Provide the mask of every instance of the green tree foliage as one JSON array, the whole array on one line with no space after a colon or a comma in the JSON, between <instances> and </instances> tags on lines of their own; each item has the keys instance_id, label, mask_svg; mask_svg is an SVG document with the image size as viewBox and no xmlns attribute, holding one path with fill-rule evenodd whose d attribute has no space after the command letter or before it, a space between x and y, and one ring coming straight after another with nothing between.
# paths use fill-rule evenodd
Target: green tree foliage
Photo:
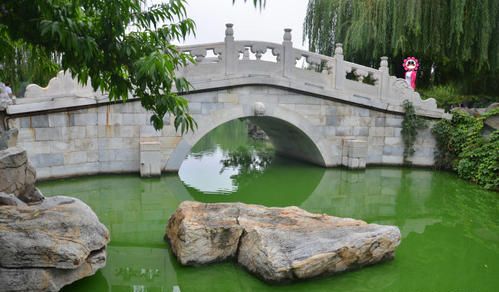
<instances>
[{"instance_id":1,"label":"green tree foliage","mask_svg":"<svg viewBox=\"0 0 499 292\"><path fill-rule=\"evenodd\" d=\"M309 50L332 56L334 49L334 44L338 42L344 43L345 59L377 68L381 55L391 56L392 68L398 76L402 73L402 60L408 56L415 56L421 63L418 79L419 85L447 84L452 80L461 87L460 91L466 94L488 94L497 96L499 89L499 28L499 0L319 0L309 0L304 27L304 38L308 39Z\"/></svg>"},{"instance_id":2,"label":"green tree foliage","mask_svg":"<svg viewBox=\"0 0 499 292\"><path fill-rule=\"evenodd\" d=\"M14 92L18 97L24 94L25 85L32 83L41 84L47 84L50 79L56 75L60 68L57 62L58 55L48 52L43 48L31 45L23 41L11 41L5 31L0 26L0 80L4 82L8 81L12 83Z\"/></svg>"},{"instance_id":3,"label":"green tree foliage","mask_svg":"<svg viewBox=\"0 0 499 292\"><path fill-rule=\"evenodd\" d=\"M460 85L455 82L451 82L447 84L436 85L422 89L417 89L423 98L431 98L429 97L436 98L437 106L446 110L450 110L454 105L461 105L469 107L480 108L484 108L495 102L499 101L499 93L491 93L496 95L495 96L491 95L477 94L463 94L463 92Z\"/></svg>"},{"instance_id":4,"label":"green tree foliage","mask_svg":"<svg viewBox=\"0 0 499 292\"><path fill-rule=\"evenodd\" d=\"M484 125L484 120L493 115L499 115L499 108L497 108L478 118L454 111L452 120L448 120L444 119L440 121L432 128L432 132L436 139L437 145L437 150L435 153L435 162L437 167L445 169L451 169L457 172L460 177L472 181L490 189L499 189L499 130L496 130L487 137L483 137L482 132Z\"/></svg>"},{"instance_id":5,"label":"green tree foliage","mask_svg":"<svg viewBox=\"0 0 499 292\"><path fill-rule=\"evenodd\" d=\"M401 134L403 139L404 145L403 160L404 164L411 164L411 162L407 159L415 153L414 144L419 130L427 127L424 119L416 115L414 107L412 103L405 99L403 103L404 113L404 118L402 122L402 127Z\"/></svg>"},{"instance_id":6,"label":"green tree foliage","mask_svg":"<svg viewBox=\"0 0 499 292\"><path fill-rule=\"evenodd\" d=\"M111 101L126 100L130 94L140 98L143 107L153 112L151 121L156 129L162 129L164 115L169 112L175 115L174 125L183 132L196 127L195 122L188 113L187 101L175 93L188 91L191 85L183 78L177 78L173 72L180 66L184 66L193 61L189 55L178 51L170 40L183 40L188 35L194 32L194 22L186 16L185 0L172 0L145 8L146 0L4 0L0 5L0 32L12 42L25 42L30 48L46 54L56 53L61 55L60 64L64 70L69 69L84 85L89 79L93 88L108 92ZM4 51L6 41L1 42Z\"/></svg>"},{"instance_id":7,"label":"green tree foliage","mask_svg":"<svg viewBox=\"0 0 499 292\"><path fill-rule=\"evenodd\" d=\"M255 7L259 7L261 10L266 4L266 0L254 0L252 1ZM236 0L232 0L233 4L237 1ZM249 0L244 0L244 2L246 2Z\"/></svg>"}]
</instances>

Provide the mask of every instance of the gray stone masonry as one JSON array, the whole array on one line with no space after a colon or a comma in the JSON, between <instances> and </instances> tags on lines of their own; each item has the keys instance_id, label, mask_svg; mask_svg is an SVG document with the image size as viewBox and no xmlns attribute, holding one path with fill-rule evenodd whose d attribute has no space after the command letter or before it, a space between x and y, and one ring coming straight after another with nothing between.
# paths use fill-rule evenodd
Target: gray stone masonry
<instances>
[{"instance_id":1,"label":"gray stone masonry","mask_svg":"<svg viewBox=\"0 0 499 292\"><path fill-rule=\"evenodd\" d=\"M402 163L403 143L400 135L402 116L320 98L285 89L260 85L248 85L228 89L188 94L190 109L200 126L196 131L182 136L174 129L171 115L161 131L155 131L149 123L150 114L141 107L139 101L131 100L125 104L119 103L78 110L69 109L65 112L45 113L36 115L8 117L9 128L19 128L18 145L26 149L30 159L37 169L39 179L47 179L68 176L103 173L143 172L144 176L157 175L159 171L176 171L194 144L215 127L236 118L249 117L267 132L278 153L327 167L343 166L358 169L370 164L384 164L397 165ZM416 152L412 159L414 165L431 166L433 162L434 140L429 129L421 132L416 142ZM146 150L141 142L153 142L155 151ZM255 114L255 105L258 101L259 113ZM224 101L219 104L213 100Z\"/></svg>"},{"instance_id":2,"label":"gray stone masonry","mask_svg":"<svg viewBox=\"0 0 499 292\"><path fill-rule=\"evenodd\" d=\"M344 139L343 142L343 148L342 165L347 167L350 169L364 169L366 166L366 158L368 155L368 145L367 141L360 140L354 139Z\"/></svg>"},{"instance_id":3,"label":"gray stone masonry","mask_svg":"<svg viewBox=\"0 0 499 292\"><path fill-rule=\"evenodd\" d=\"M140 173L141 177L152 177L161 175L160 150L160 144L158 139L153 140L147 139L149 140L142 140L140 143Z\"/></svg>"}]
</instances>

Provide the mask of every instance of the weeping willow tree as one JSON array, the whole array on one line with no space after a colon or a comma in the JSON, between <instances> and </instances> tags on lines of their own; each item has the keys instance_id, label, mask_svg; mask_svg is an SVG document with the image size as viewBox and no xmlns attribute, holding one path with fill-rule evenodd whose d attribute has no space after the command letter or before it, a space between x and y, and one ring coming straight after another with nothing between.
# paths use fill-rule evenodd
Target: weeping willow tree
<instances>
[{"instance_id":1,"label":"weeping willow tree","mask_svg":"<svg viewBox=\"0 0 499 292\"><path fill-rule=\"evenodd\" d=\"M340 42L344 44L345 59L373 67L378 67L380 57L386 55L391 58L391 68L393 73L399 76L404 72L401 65L403 59L408 56L415 56L421 63L418 79L418 87L432 85L453 83L460 87L462 94L478 94L499 95L499 0L320 0L309 0L304 26L304 39L308 40L309 50L332 56L334 49L334 44Z\"/></svg>"},{"instance_id":2,"label":"weeping willow tree","mask_svg":"<svg viewBox=\"0 0 499 292\"><path fill-rule=\"evenodd\" d=\"M46 85L51 78L55 77L60 68L58 61L59 57L57 53L51 53L41 47L35 46L19 40L15 41L11 40L7 34L0 28L0 81L5 82L11 82L14 92L18 96L23 96L26 84L34 83L42 85Z\"/></svg>"}]
</instances>

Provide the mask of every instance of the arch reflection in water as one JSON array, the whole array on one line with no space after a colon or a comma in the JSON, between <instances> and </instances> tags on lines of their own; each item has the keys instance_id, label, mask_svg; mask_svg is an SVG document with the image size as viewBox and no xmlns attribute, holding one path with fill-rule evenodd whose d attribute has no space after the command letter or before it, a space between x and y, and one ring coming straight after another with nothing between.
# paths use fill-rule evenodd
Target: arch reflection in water
<instances>
[{"instance_id":1,"label":"arch reflection in water","mask_svg":"<svg viewBox=\"0 0 499 292\"><path fill-rule=\"evenodd\" d=\"M191 188L195 189L206 194L228 194L238 190L239 182L243 176L257 176L262 173L272 160L274 152L273 146L268 141L256 140L251 138L248 134L248 127L247 120L234 120L216 128L200 139L183 162L179 170L179 176L184 183Z\"/></svg>"}]
</instances>

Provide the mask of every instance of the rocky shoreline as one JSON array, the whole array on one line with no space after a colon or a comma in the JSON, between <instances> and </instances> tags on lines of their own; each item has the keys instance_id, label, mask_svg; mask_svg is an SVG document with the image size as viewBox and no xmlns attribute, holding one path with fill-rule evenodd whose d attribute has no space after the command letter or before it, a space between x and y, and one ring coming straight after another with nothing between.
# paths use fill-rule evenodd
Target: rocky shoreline
<instances>
[{"instance_id":1,"label":"rocky shoreline","mask_svg":"<svg viewBox=\"0 0 499 292\"><path fill-rule=\"evenodd\" d=\"M17 147L10 147L0 151L0 287L0 291L58 291L64 286L84 277L92 275L106 264L106 247L110 239L109 232L89 206L75 198L60 196L45 198L35 186L36 176L36 171L27 158L26 151Z\"/></svg>"}]
</instances>

